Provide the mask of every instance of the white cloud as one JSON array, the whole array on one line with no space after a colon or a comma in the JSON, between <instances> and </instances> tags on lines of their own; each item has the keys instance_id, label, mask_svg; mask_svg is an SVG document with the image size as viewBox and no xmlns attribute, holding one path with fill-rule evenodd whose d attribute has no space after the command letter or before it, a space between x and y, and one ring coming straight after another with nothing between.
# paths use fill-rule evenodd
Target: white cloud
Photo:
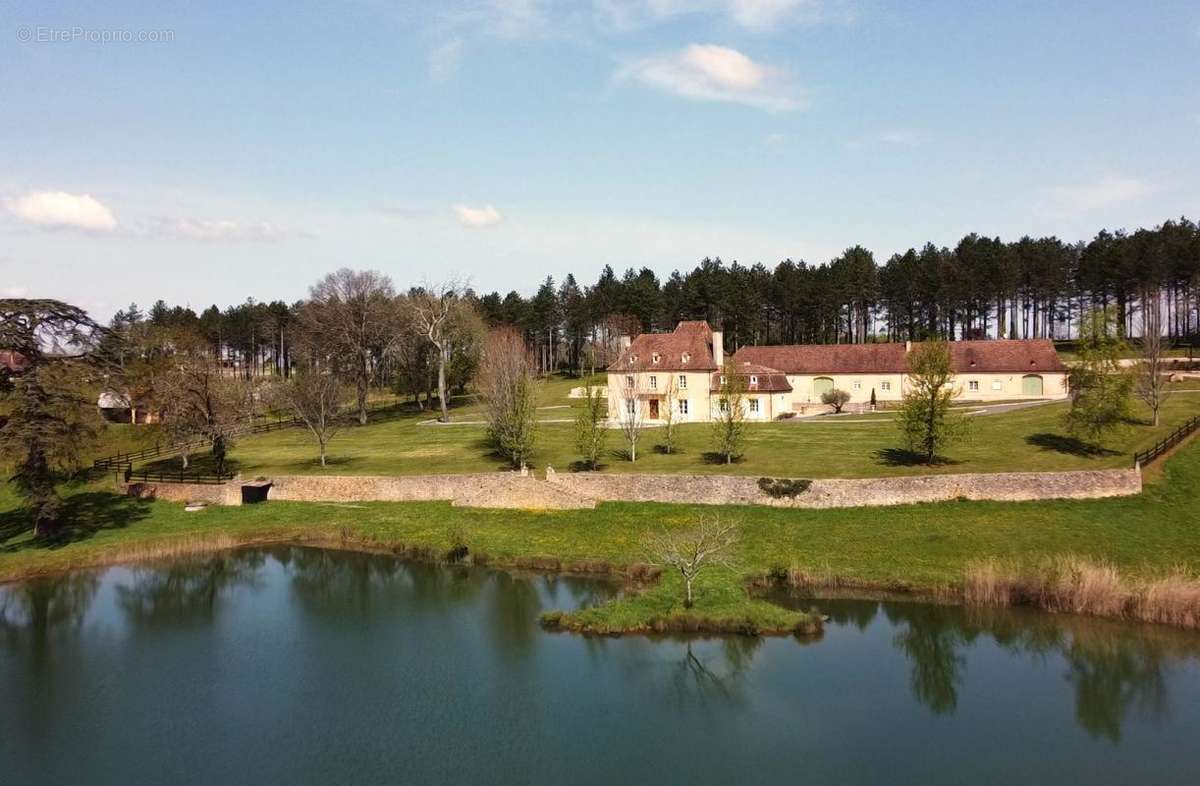
<instances>
[{"instance_id":1,"label":"white cloud","mask_svg":"<svg viewBox=\"0 0 1200 786\"><path fill-rule=\"evenodd\" d=\"M1076 214L1138 200L1152 193L1154 188L1145 181L1134 178L1112 175L1108 175L1094 182L1067 186L1060 186L1049 189L1053 210L1060 215Z\"/></svg>"},{"instance_id":2,"label":"white cloud","mask_svg":"<svg viewBox=\"0 0 1200 786\"><path fill-rule=\"evenodd\" d=\"M19 219L26 222L52 228L72 228L93 231L113 231L117 226L117 221L110 209L98 200L87 194L78 195L61 192L31 192L10 202L9 209Z\"/></svg>"},{"instance_id":3,"label":"white cloud","mask_svg":"<svg viewBox=\"0 0 1200 786\"><path fill-rule=\"evenodd\" d=\"M503 220L501 213L491 204L480 207L471 207L464 204L456 204L453 209L459 221L465 226L471 228L480 228L492 226Z\"/></svg>"},{"instance_id":4,"label":"white cloud","mask_svg":"<svg viewBox=\"0 0 1200 786\"><path fill-rule=\"evenodd\" d=\"M732 18L744 27L761 30L772 29L784 19L801 7L811 5L807 0L729 0L729 12Z\"/></svg>"},{"instance_id":5,"label":"white cloud","mask_svg":"<svg viewBox=\"0 0 1200 786\"><path fill-rule=\"evenodd\" d=\"M512 38L534 38L543 37L549 34L551 25L541 0L491 0L488 4L492 13L491 25L499 36Z\"/></svg>"},{"instance_id":6,"label":"white cloud","mask_svg":"<svg viewBox=\"0 0 1200 786\"><path fill-rule=\"evenodd\" d=\"M619 30L626 30L690 14L720 16L741 27L754 31L769 31L789 23L818 21L826 16L821 0L595 0L596 9L609 24Z\"/></svg>"},{"instance_id":7,"label":"white cloud","mask_svg":"<svg viewBox=\"0 0 1200 786\"><path fill-rule=\"evenodd\" d=\"M7 287L0 290L0 296L8 298L23 298L29 296L29 290L24 287Z\"/></svg>"},{"instance_id":8,"label":"white cloud","mask_svg":"<svg viewBox=\"0 0 1200 786\"><path fill-rule=\"evenodd\" d=\"M773 112L790 111L804 108L804 102L793 93L786 73L778 69L757 63L737 50L712 44L692 44L680 52L658 55L638 60L619 69L616 75L618 79L632 79L661 90L691 99L740 103Z\"/></svg>"},{"instance_id":9,"label":"white cloud","mask_svg":"<svg viewBox=\"0 0 1200 786\"><path fill-rule=\"evenodd\" d=\"M442 44L431 51L428 56L428 66L430 78L436 81L445 81L454 77L460 68L464 47L463 40L456 38Z\"/></svg>"},{"instance_id":10,"label":"white cloud","mask_svg":"<svg viewBox=\"0 0 1200 786\"><path fill-rule=\"evenodd\" d=\"M205 242L274 242L288 237L289 233L268 222L242 222L231 220L212 220L192 218L159 218L152 219L149 224L148 235L156 237L170 239L178 239Z\"/></svg>"}]
</instances>

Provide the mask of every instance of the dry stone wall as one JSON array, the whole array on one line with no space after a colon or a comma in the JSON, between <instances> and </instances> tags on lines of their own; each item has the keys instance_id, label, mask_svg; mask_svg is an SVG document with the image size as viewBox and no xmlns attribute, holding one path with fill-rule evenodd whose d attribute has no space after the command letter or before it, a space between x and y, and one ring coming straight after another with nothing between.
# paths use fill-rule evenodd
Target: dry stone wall
<instances>
[{"instance_id":1,"label":"dry stone wall","mask_svg":"<svg viewBox=\"0 0 1200 786\"><path fill-rule=\"evenodd\" d=\"M131 483L124 486L126 495L147 499L155 499L178 502L201 502L213 505L242 505L241 482L236 480L221 484L151 483Z\"/></svg>"},{"instance_id":2,"label":"dry stone wall","mask_svg":"<svg viewBox=\"0 0 1200 786\"><path fill-rule=\"evenodd\" d=\"M759 488L757 477L710 475L674 475L562 473L547 470L545 481L522 473L489 473L413 476L278 476L273 478L266 497L270 500L321 502L404 501L451 501L455 506L522 509L565 509L594 507L597 501L618 501L705 504L738 504L801 508L826 508L882 506L960 499L1005 501L1100 498L1141 493L1141 475L1136 469L1041 473L998 473L813 480L807 490L793 497L772 497ZM223 485L134 483L126 488L131 495L185 502L197 501L225 505L241 505L241 482L236 480Z\"/></svg>"},{"instance_id":3,"label":"dry stone wall","mask_svg":"<svg viewBox=\"0 0 1200 786\"><path fill-rule=\"evenodd\" d=\"M1076 499L1131 495L1141 492L1140 472L1130 469L1043 473L991 473L856 479L813 480L808 490L794 497L771 497L758 488L758 478L730 476L614 475L586 473L551 474L551 481L592 499L656 502L710 504L753 504L779 507L824 508L895 505L958 499L1014 501L1048 499Z\"/></svg>"},{"instance_id":4,"label":"dry stone wall","mask_svg":"<svg viewBox=\"0 0 1200 786\"><path fill-rule=\"evenodd\" d=\"M361 501L450 501L457 506L493 508L548 509L592 508L596 501L566 488L519 473L477 473L457 475L433 475L404 477L386 476L282 476L273 478L268 500L346 502Z\"/></svg>"}]
</instances>

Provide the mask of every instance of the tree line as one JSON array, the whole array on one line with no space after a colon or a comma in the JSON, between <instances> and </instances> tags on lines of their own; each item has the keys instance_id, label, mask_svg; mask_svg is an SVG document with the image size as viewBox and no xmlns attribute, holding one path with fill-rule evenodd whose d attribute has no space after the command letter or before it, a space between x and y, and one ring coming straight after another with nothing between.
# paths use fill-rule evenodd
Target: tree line
<instances>
[{"instance_id":1,"label":"tree line","mask_svg":"<svg viewBox=\"0 0 1200 786\"><path fill-rule=\"evenodd\" d=\"M787 343L860 343L876 341L1001 338L1078 339L1084 315L1096 309L1113 309L1115 329L1124 337L1142 336L1146 315L1151 315L1169 340L1193 340L1200 328L1200 230L1195 222L1184 217L1134 232L1101 230L1088 242L1068 243L1056 237L1025 237L1012 241L970 233L951 248L930 243L895 254L880 265L871 251L857 244L823 265L786 259L772 268L706 258L688 272L674 271L662 281L650 268L628 269L620 276L607 265L593 284L582 284L570 273L559 282L548 276L530 297L515 291L479 294L467 287L456 288L456 297L484 327L509 326L519 331L531 350L539 373L595 371L613 360L619 335L670 329L680 320L701 319L723 331L728 352L747 345ZM301 317L307 302L247 302L221 310L214 305L199 313L159 301L145 314L134 304L115 315L113 327L122 331L142 322L157 326L184 327L201 337L216 357L245 375L288 374L305 339ZM431 345L427 351L394 355L384 374L402 376L407 392L433 393L438 365L424 355L442 351ZM456 388L471 371L450 365L448 385Z\"/></svg>"}]
</instances>

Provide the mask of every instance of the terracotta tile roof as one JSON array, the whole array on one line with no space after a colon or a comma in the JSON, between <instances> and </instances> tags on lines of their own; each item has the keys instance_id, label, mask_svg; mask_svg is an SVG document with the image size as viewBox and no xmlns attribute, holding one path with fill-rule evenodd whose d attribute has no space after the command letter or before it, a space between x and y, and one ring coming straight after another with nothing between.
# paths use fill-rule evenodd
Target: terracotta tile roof
<instances>
[{"instance_id":1,"label":"terracotta tile roof","mask_svg":"<svg viewBox=\"0 0 1200 786\"><path fill-rule=\"evenodd\" d=\"M788 374L856 374L905 373L907 369L905 346L900 343L872 344L760 346L742 348L735 356L737 360L755 363L780 370ZM1033 340L985 340L949 342L953 367L956 373L985 372L1064 372L1065 368L1049 339Z\"/></svg>"},{"instance_id":2,"label":"terracotta tile roof","mask_svg":"<svg viewBox=\"0 0 1200 786\"><path fill-rule=\"evenodd\" d=\"M776 369L748 362L735 362L737 376L746 377L746 392L750 393L763 392L767 393L788 392L793 390L784 373ZM722 375L722 369L710 374L710 392L719 393L721 389L720 379Z\"/></svg>"},{"instance_id":3,"label":"terracotta tile roof","mask_svg":"<svg viewBox=\"0 0 1200 786\"><path fill-rule=\"evenodd\" d=\"M838 373L844 374L901 373L906 370L905 348L903 343L874 344L754 346L741 348L734 357L740 362L746 361L776 369L788 374L805 374Z\"/></svg>"},{"instance_id":4,"label":"terracotta tile roof","mask_svg":"<svg viewBox=\"0 0 1200 786\"><path fill-rule=\"evenodd\" d=\"M712 332L707 323L702 321L679 322L673 333L640 334L607 370L612 372L645 371L690 371L703 372L717 369L712 352Z\"/></svg>"},{"instance_id":5,"label":"terracotta tile roof","mask_svg":"<svg viewBox=\"0 0 1200 786\"><path fill-rule=\"evenodd\" d=\"M1066 368L1061 361L1051 341L1044 339L1029 340L983 340L950 342L953 367L956 373L985 372L1018 372L1023 373L1052 372L1065 372Z\"/></svg>"}]
</instances>

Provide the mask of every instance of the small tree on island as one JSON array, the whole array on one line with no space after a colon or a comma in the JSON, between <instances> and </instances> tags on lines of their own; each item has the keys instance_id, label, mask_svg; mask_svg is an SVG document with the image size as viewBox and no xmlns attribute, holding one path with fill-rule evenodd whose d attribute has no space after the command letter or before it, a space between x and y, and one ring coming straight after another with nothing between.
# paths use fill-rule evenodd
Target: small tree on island
<instances>
[{"instance_id":1,"label":"small tree on island","mask_svg":"<svg viewBox=\"0 0 1200 786\"><path fill-rule=\"evenodd\" d=\"M484 346L480 370L480 391L484 401L488 424L487 433L489 441L498 453L508 459L514 468L523 467L532 452L536 435L536 412L537 384L534 376L533 363L521 334L512 328L498 328L489 333Z\"/></svg>"},{"instance_id":2,"label":"small tree on island","mask_svg":"<svg viewBox=\"0 0 1200 786\"><path fill-rule=\"evenodd\" d=\"M967 418L952 411L951 404L961 391L953 385L953 372L949 345L942 341L927 341L920 344L910 352L908 358L908 383L898 415L897 421L907 448L930 464L934 463L941 451L966 435L968 426Z\"/></svg>"},{"instance_id":3,"label":"small tree on island","mask_svg":"<svg viewBox=\"0 0 1200 786\"><path fill-rule=\"evenodd\" d=\"M329 442L338 432L344 423L347 395L346 389L337 377L330 373L312 369L296 375L281 385L279 395L281 402L295 417L304 423L318 442L320 465L325 468L327 462L327 447Z\"/></svg>"},{"instance_id":4,"label":"small tree on island","mask_svg":"<svg viewBox=\"0 0 1200 786\"><path fill-rule=\"evenodd\" d=\"M1110 309L1095 309L1081 318L1079 340L1079 360L1069 373L1071 406L1065 418L1066 428L1071 435L1080 436L1101 447L1108 438L1121 430L1132 417L1131 398L1133 379L1122 367L1120 361L1126 349L1125 342L1119 337L1114 312Z\"/></svg>"},{"instance_id":5,"label":"small tree on island","mask_svg":"<svg viewBox=\"0 0 1200 786\"><path fill-rule=\"evenodd\" d=\"M722 522L719 517L702 517L696 524L688 528L673 530L663 528L646 536L646 545L652 563L663 565L678 572L683 580L685 589L684 606L691 609L694 602L693 584L703 569L710 565L731 568L733 564L732 550L738 541L739 533L736 524Z\"/></svg>"},{"instance_id":6,"label":"small tree on island","mask_svg":"<svg viewBox=\"0 0 1200 786\"><path fill-rule=\"evenodd\" d=\"M599 459L603 453L608 434L606 426L607 412L607 401L601 389L588 383L584 388L583 405L575 419L576 448L588 468L595 471L598 467Z\"/></svg>"},{"instance_id":7,"label":"small tree on island","mask_svg":"<svg viewBox=\"0 0 1200 786\"><path fill-rule=\"evenodd\" d=\"M618 422L629 449L628 454L631 462L635 462L637 455L637 445L644 426L644 416L638 394L637 375L631 374L626 376L619 394L619 400Z\"/></svg>"},{"instance_id":8,"label":"small tree on island","mask_svg":"<svg viewBox=\"0 0 1200 786\"><path fill-rule=\"evenodd\" d=\"M822 403L834 407L834 414L840 414L843 408L850 400L851 396L849 392L835 388L822 393L821 398Z\"/></svg>"},{"instance_id":9,"label":"small tree on island","mask_svg":"<svg viewBox=\"0 0 1200 786\"><path fill-rule=\"evenodd\" d=\"M732 359L727 359L720 373L717 411L713 419L713 440L715 451L728 464L732 464L735 459L740 457L746 427L744 404L746 389L746 378L737 372L736 365Z\"/></svg>"}]
</instances>

